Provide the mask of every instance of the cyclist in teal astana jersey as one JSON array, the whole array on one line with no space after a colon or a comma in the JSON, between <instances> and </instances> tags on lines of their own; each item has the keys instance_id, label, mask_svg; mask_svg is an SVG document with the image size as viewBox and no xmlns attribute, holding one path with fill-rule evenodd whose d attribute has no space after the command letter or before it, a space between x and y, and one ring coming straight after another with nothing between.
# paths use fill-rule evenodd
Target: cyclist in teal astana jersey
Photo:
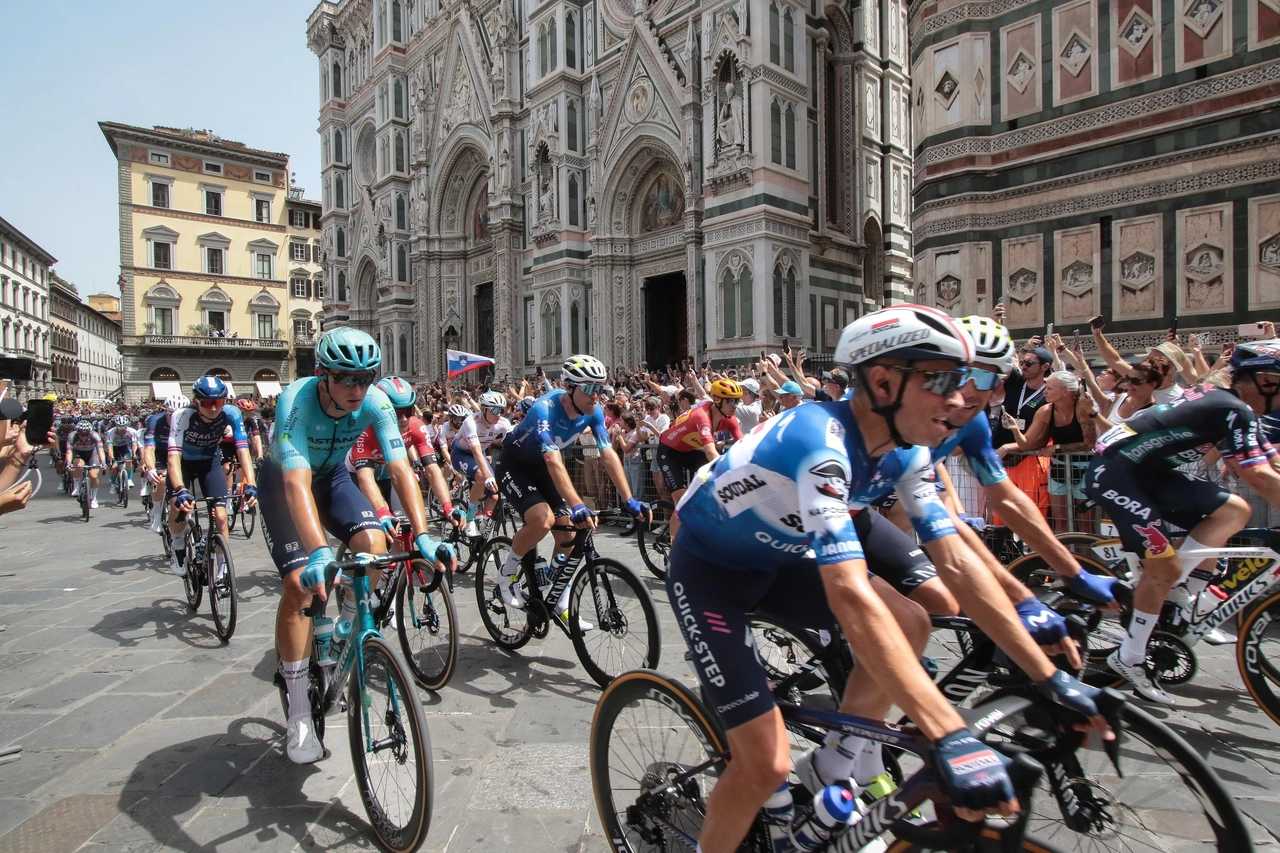
<instances>
[{"instance_id":1,"label":"cyclist in teal astana jersey","mask_svg":"<svg viewBox=\"0 0 1280 853\"><path fill-rule=\"evenodd\" d=\"M1086 474L1085 491L1113 521L1125 549L1140 556L1143 569L1133 596L1133 610L1124 642L1108 659L1109 666L1129 680L1138 694L1149 700L1170 705L1174 702L1147 665L1147 643L1167 597L1176 584L1185 583L1193 599L1208 583L1191 575L1198 566L1211 567L1217 559L1199 560L1194 551L1221 547L1251 519L1250 504L1219 485L1180 470L1176 466L1200 461L1209 451L1218 451L1228 471L1248 484L1271 505L1280 507L1280 482L1274 450L1262 435L1257 417L1272 410L1280 393L1280 340L1240 343L1231 355L1229 382L1224 374L1213 375L1172 402L1145 409L1100 436ZM1174 548L1169 522L1188 533L1180 546Z\"/></svg>"},{"instance_id":2,"label":"cyclist in teal astana jersey","mask_svg":"<svg viewBox=\"0 0 1280 853\"><path fill-rule=\"evenodd\" d=\"M722 457L698 471L677 510L684 520L670 553L666 588L701 684L724 725L733 757L710 794L698 846L706 853L735 851L765 800L785 782L790 768L790 742L754 646L743 641L750 612L761 612L801 628L844 632L860 662L844 691L841 712L879 718L896 702L937 745L934 758L941 782L962 816L974 821L987 811L1013 812L1017 808L1002 757L977 741L917 662L931 632L927 614L878 578L870 578L847 502L882 480L892 482L931 464L925 446L938 446L953 430L949 420L963 403L959 391L974 351L969 336L946 314L917 306L900 306L868 314L845 329L835 353L836 362L850 371L858 391L851 400L800 406L757 428ZM1106 731L1092 698L1098 692L1057 671L1019 624L1013 606L958 534L931 485L903 496L918 533L964 608L1053 699L1092 717L1096 728ZM835 731L825 745L802 756L795 769L805 787L814 790L851 776L860 746L852 736Z\"/></svg>"},{"instance_id":3,"label":"cyclist in teal astana jersey","mask_svg":"<svg viewBox=\"0 0 1280 853\"><path fill-rule=\"evenodd\" d=\"M348 449L368 426L373 428L396 491L408 515L419 551L440 570L453 570L452 550L429 537L421 493L408 461L392 404L381 390L372 388L381 359L379 346L368 334L345 327L324 332L316 347L316 376L292 382L278 399L274 439L260 475L264 530L272 557L283 579L283 592L276 624L276 643L288 700L287 754L294 763L315 763L324 751L312 728L307 690L311 620L301 613L313 595L324 596L324 571L335 558L325 531L343 542L352 553L386 554L386 537L372 505L353 482L343 462ZM345 597L338 632L354 618L355 604L352 596ZM379 572L370 572L370 585L376 589Z\"/></svg>"}]
</instances>

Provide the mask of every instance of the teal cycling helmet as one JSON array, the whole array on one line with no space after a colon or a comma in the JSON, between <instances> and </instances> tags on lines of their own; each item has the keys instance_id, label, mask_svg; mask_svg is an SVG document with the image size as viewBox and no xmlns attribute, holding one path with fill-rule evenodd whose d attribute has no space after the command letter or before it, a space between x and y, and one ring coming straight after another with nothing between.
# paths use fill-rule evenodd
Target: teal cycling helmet
<instances>
[{"instance_id":1,"label":"teal cycling helmet","mask_svg":"<svg viewBox=\"0 0 1280 853\"><path fill-rule=\"evenodd\" d=\"M365 372L377 369L381 363L381 354L379 346L373 338L365 332L349 327L341 327L324 332L316 346L316 362L322 368L343 372Z\"/></svg>"},{"instance_id":2,"label":"teal cycling helmet","mask_svg":"<svg viewBox=\"0 0 1280 853\"><path fill-rule=\"evenodd\" d=\"M402 378L397 376L392 376L381 379L376 386L387 395L393 407L399 409L411 408L416 402L417 394L412 385Z\"/></svg>"}]
</instances>

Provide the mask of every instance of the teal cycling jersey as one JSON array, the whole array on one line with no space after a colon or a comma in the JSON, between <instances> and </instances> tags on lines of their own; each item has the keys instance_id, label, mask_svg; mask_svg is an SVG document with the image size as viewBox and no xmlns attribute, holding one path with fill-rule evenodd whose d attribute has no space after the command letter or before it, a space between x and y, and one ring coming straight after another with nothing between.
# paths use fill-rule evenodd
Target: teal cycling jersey
<instances>
[{"instance_id":1,"label":"teal cycling jersey","mask_svg":"<svg viewBox=\"0 0 1280 853\"><path fill-rule=\"evenodd\" d=\"M317 473L331 471L341 465L347 452L365 429L371 426L387 463L407 459L394 408L385 393L375 387L369 387L360 409L335 419L324 412L319 401L319 376L296 380L284 389L276 406L276 428L270 451L270 460L283 471L306 467Z\"/></svg>"}]
</instances>

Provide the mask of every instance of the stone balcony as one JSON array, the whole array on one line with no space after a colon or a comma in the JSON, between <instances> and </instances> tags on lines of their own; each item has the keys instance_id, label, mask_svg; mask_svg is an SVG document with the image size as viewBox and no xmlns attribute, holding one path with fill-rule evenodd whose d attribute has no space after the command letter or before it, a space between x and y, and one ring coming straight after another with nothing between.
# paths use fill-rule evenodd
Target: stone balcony
<instances>
[{"instance_id":1,"label":"stone balcony","mask_svg":"<svg viewBox=\"0 0 1280 853\"><path fill-rule=\"evenodd\" d=\"M189 336L148 334L133 338L137 345L144 348L181 348L191 350L208 349L242 351L288 351L289 341L284 339L270 338L213 338L206 336Z\"/></svg>"}]
</instances>

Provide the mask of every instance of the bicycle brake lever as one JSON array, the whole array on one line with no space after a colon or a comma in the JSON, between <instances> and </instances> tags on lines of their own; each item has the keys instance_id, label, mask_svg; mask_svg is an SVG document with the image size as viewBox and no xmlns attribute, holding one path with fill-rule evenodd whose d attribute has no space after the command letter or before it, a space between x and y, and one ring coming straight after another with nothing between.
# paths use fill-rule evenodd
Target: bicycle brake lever
<instances>
[{"instance_id":1,"label":"bicycle brake lever","mask_svg":"<svg viewBox=\"0 0 1280 853\"><path fill-rule=\"evenodd\" d=\"M313 595L310 605L302 610L302 614L310 618L314 618L318 614L323 612L325 602L317 595Z\"/></svg>"}]
</instances>

